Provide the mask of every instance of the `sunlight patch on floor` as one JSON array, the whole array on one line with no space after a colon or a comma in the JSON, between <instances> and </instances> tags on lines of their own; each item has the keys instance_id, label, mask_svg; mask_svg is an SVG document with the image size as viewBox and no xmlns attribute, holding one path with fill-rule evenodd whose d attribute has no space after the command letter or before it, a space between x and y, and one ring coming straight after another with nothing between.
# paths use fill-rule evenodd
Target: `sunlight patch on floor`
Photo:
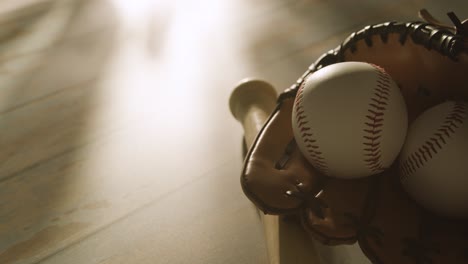
<instances>
[{"instance_id":1,"label":"sunlight patch on floor","mask_svg":"<svg viewBox=\"0 0 468 264\"><path fill-rule=\"evenodd\" d=\"M222 137L221 131L229 132L229 126L220 127L218 122L228 112L227 99L230 90L249 67L237 67L245 57L239 45L238 33L236 29L236 8L241 8L228 1L140 1L114 0L123 23L121 38L113 55L109 68L105 70L98 88L99 112L93 114L89 129L95 131L117 127L108 139L86 151L88 162L82 167L83 183L79 184L104 197L114 197L113 201L119 201L119 208L112 209L117 213L142 203L137 199L151 200L163 192L181 185L206 172L211 165L198 159L219 161L225 158L214 151L205 143L215 141L212 136ZM182 146L187 150L182 155L180 150L174 151ZM140 191L129 194L124 192L129 189ZM157 45L156 49L150 46Z\"/></svg>"}]
</instances>

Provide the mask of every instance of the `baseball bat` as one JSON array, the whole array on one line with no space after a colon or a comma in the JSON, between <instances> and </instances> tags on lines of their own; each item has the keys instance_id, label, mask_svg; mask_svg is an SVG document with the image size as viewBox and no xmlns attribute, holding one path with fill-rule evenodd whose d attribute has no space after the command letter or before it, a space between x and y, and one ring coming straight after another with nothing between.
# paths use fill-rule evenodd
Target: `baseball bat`
<instances>
[{"instance_id":1,"label":"baseball bat","mask_svg":"<svg viewBox=\"0 0 468 264\"><path fill-rule=\"evenodd\" d=\"M297 222L291 221L285 221L281 216L273 215L267 215L260 213L261 219L263 226L268 256L270 264L320 264L319 259L315 247L303 228ZM253 79L245 79L238 84L233 91L230 97L229 102L231 112L236 119L241 123L244 129L244 139L247 147L250 148L264 124L276 105L277 93L273 86L265 81Z\"/></svg>"},{"instance_id":2,"label":"baseball bat","mask_svg":"<svg viewBox=\"0 0 468 264\"><path fill-rule=\"evenodd\" d=\"M277 96L276 90L268 83L262 80L248 79L244 79L236 86L231 95L229 100L229 104L232 115L241 123L244 129L244 139L247 147L250 147L269 115L274 109Z\"/></svg>"}]
</instances>

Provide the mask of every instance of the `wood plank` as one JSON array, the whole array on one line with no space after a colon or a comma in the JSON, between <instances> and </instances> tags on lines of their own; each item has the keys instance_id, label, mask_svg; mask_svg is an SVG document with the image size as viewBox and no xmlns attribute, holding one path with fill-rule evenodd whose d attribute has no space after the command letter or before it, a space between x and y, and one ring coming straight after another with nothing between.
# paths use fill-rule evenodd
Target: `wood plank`
<instances>
[{"instance_id":1,"label":"wood plank","mask_svg":"<svg viewBox=\"0 0 468 264\"><path fill-rule=\"evenodd\" d=\"M134 48L135 43L130 42L119 47L119 55L114 57L112 67L99 84L63 90L49 97L11 112L4 116L3 124L11 130L4 135L18 142L5 141L13 149L23 148L26 154L32 148L34 157L42 156L49 159L45 160L2 183L2 200L14 202L2 204L0 208L3 219L1 226L2 242L0 259L16 263L31 263L60 249L128 213L134 209L201 175L214 166L221 164L240 151L240 139L234 131L239 128L229 118L223 98L228 97L228 83L239 77L201 78L191 72L185 72L186 79L180 80L172 67L167 80L151 82L167 72L157 71L148 60L145 52ZM106 134L99 143L94 143L77 151L61 152L56 150L76 145L92 135L104 133L117 124L125 124L124 129L115 134ZM178 81L179 89L162 89L174 81ZM212 72L217 66L208 63L205 74ZM17 156L16 162L23 163L27 156ZM174 101L184 106L172 111ZM143 70L138 65L143 62L149 68ZM27 133L33 132L37 139L30 139ZM191 117L184 122L178 122L184 117ZM182 145L186 151L175 150ZM199 65L198 60L193 60L193 66ZM47 131L53 131L52 135L47 135Z\"/></svg>"},{"instance_id":2,"label":"wood plank","mask_svg":"<svg viewBox=\"0 0 468 264\"><path fill-rule=\"evenodd\" d=\"M101 30L94 34L83 34L79 41L66 41L43 57L43 61L34 73L30 72L26 74L35 74L28 79L22 74L13 76L12 78L28 80L22 86L12 85L5 86L0 92L0 98L4 101L0 105L0 145L3 149L0 153L0 163L2 167L0 174L0 180L13 177L25 169L32 168L47 160L77 147L96 137L98 134L102 135L113 128L102 128L95 133L91 132L87 137L81 136L87 128L88 117L99 108L99 104L94 98L99 88L99 80L109 58L113 43L109 42L114 34L111 28L110 30ZM115 122L115 127L123 120Z\"/></svg>"},{"instance_id":3,"label":"wood plank","mask_svg":"<svg viewBox=\"0 0 468 264\"><path fill-rule=\"evenodd\" d=\"M43 41L37 38L52 38L43 32L38 32L39 35L18 39L13 46L8 45L0 49L0 54L2 61L0 72L0 114L14 110L48 94L73 86L78 83L95 79L104 65L113 45L111 40L115 37L116 21L109 15L98 24L91 14L89 8L94 11L108 7L94 4L90 6L85 6L86 0L77 8L72 20L68 25L64 25L67 29L65 35L55 37L56 41L49 40ZM58 24L67 22L53 20Z\"/></svg>"},{"instance_id":4,"label":"wood plank","mask_svg":"<svg viewBox=\"0 0 468 264\"><path fill-rule=\"evenodd\" d=\"M244 196L239 186L237 177L241 163L238 159L233 159L196 180L159 199L152 201L129 216L115 221L112 225L102 229L99 233L77 242L70 247L62 250L40 262L48 264L57 263L87 263L91 264L118 263L198 263L267 263L264 244L258 218L250 203Z\"/></svg>"},{"instance_id":5,"label":"wood plank","mask_svg":"<svg viewBox=\"0 0 468 264\"><path fill-rule=\"evenodd\" d=\"M156 90L158 97L148 95L153 83L134 85L141 73L130 61L135 57L132 51L120 63L122 68L116 66L114 78L102 83L101 90L113 91L112 95L90 99L96 91L92 85L68 89L49 97L42 103L36 103L7 114L1 124L12 129L4 135L17 141L7 140L11 150L24 149L23 155L17 155L16 162L24 165L28 152L33 158L42 157L48 158L1 183L1 201L12 201L1 205L0 210L3 217L0 230L3 238L2 243L0 259L27 264L51 253L92 232L165 193L201 175L217 164L221 164L240 151L239 138L231 132L237 127L226 118L227 111L217 111L225 106L223 101L212 99L227 96L228 91L212 85L200 92L191 86L197 83L190 79L180 82L182 86L179 90ZM59 152L66 147L77 147L87 139L94 136L101 139L74 151ZM166 112L176 100L188 107L179 108L177 113ZM73 225L68 229L52 228L58 225L66 227L83 218L88 225ZM117 124L125 124L124 128L112 133L108 131ZM29 250L18 255L18 245L28 245ZM186 122L177 122L184 116L192 117ZM26 242L35 244L38 238L41 246L33 247ZM188 100L199 99L193 103L179 96L182 92ZM181 145L188 151L175 151ZM32 130L37 137L27 136ZM47 131L54 131L54 135L47 135ZM96 213L91 213L87 208L95 209ZM37 112L37 118L29 116ZM129 75L119 75L124 71ZM53 237L48 241L41 240ZM200 84L194 87L204 87ZM190 131L190 137L185 135Z\"/></svg>"},{"instance_id":6,"label":"wood plank","mask_svg":"<svg viewBox=\"0 0 468 264\"><path fill-rule=\"evenodd\" d=\"M22 173L0 185L0 200L4 201L0 206L0 213L2 220L0 227L2 238L0 246L0 261L16 263L31 263L58 250L130 213L137 208L168 193L202 175L216 164L220 164L232 158L232 154L227 152L223 156L220 145L216 156L207 156L205 148L211 148L209 140L210 134L206 132L204 137L200 136L201 142L187 142L191 153L170 153L169 149L173 148L183 141L166 137L148 144L148 138L155 131L148 131L148 136L144 137L138 131L145 127L139 126L130 131L126 131L109 136L105 139L85 148L63 154ZM236 143L235 137L231 144L224 144L224 148ZM201 161L196 157L205 157L207 161ZM140 137L139 141L134 139Z\"/></svg>"},{"instance_id":7,"label":"wood plank","mask_svg":"<svg viewBox=\"0 0 468 264\"><path fill-rule=\"evenodd\" d=\"M3 220L0 229L2 235L0 261L7 263L32 263L98 230L131 213L135 210L149 202L160 198L174 191L181 183L191 181L194 174L203 174L203 169L191 167L186 169L187 176L173 176L183 171L174 167L170 168L150 168L137 163L142 157L134 155L135 150L128 153L136 158L119 167L101 163L105 174L96 172L88 173L79 170L86 165L86 157L91 153L68 153L21 176L2 184L2 193L1 215ZM129 149L129 145L125 144L124 148ZM149 161L145 160L140 162L144 164ZM129 163L136 163L133 168Z\"/></svg>"},{"instance_id":8,"label":"wood plank","mask_svg":"<svg viewBox=\"0 0 468 264\"><path fill-rule=\"evenodd\" d=\"M2 87L0 94L0 106L0 112L10 105L8 96L13 93L13 89L22 84L28 77L34 67L36 67L44 56L43 52L36 52L39 50L45 50L55 43L60 37L73 12L74 8L71 1L62 1L50 6L46 12L32 22L23 24L20 22L25 19L17 18L21 21L15 20L8 24L4 24L2 28L5 32L0 33L0 87Z\"/></svg>"}]
</instances>

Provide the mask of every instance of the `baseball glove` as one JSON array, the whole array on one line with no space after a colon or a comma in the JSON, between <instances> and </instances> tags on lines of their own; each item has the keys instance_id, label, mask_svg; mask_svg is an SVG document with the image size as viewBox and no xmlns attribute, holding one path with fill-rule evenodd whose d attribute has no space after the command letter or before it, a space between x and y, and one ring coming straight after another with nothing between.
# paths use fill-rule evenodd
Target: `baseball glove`
<instances>
[{"instance_id":1,"label":"baseball glove","mask_svg":"<svg viewBox=\"0 0 468 264\"><path fill-rule=\"evenodd\" d=\"M359 179L347 180L327 177L311 166L299 151L294 140L291 122L294 99L299 88L307 77L325 66L344 61L360 61L379 65L388 72L400 87L408 108L408 118L410 123L425 110L446 100L468 100L468 20L462 22L452 13L448 13L455 26L451 27L442 25L422 9L420 16L427 20L406 23L392 22L368 26L352 34L336 48L326 53L313 63L298 81L279 96L276 107L247 154L241 177L241 184L246 195L259 209L268 214L291 214L299 216L305 230L315 239L327 245L351 244L357 241L365 254L373 263L468 263L468 221L446 219L427 212L406 195L400 184L396 162L392 167L382 173Z\"/></svg>"}]
</instances>

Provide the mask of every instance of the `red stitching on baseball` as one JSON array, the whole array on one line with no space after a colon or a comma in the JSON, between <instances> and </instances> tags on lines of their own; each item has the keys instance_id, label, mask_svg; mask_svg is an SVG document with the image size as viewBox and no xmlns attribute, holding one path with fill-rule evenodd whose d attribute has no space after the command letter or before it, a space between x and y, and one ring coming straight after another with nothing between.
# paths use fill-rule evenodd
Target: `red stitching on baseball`
<instances>
[{"instance_id":1,"label":"red stitching on baseball","mask_svg":"<svg viewBox=\"0 0 468 264\"><path fill-rule=\"evenodd\" d=\"M381 81L380 78L385 78L385 74L379 74L379 78L380 77L378 81L377 79L377 86L387 90L389 90L389 86L390 87L388 83L384 82Z\"/></svg>"},{"instance_id":2,"label":"red stitching on baseball","mask_svg":"<svg viewBox=\"0 0 468 264\"><path fill-rule=\"evenodd\" d=\"M377 109L381 111L384 111L385 109L385 107L383 106L379 106L378 104L370 103L369 106L370 106Z\"/></svg>"},{"instance_id":3,"label":"red stitching on baseball","mask_svg":"<svg viewBox=\"0 0 468 264\"><path fill-rule=\"evenodd\" d=\"M374 95L378 97L379 100L385 99L383 100L388 100L388 97L384 96L380 95L382 94L374 93Z\"/></svg>"},{"instance_id":4,"label":"red stitching on baseball","mask_svg":"<svg viewBox=\"0 0 468 264\"><path fill-rule=\"evenodd\" d=\"M416 168L415 163L414 165L412 158L411 160L411 156L407 161L408 161L409 170L412 171L412 170L416 170Z\"/></svg>"},{"instance_id":5,"label":"red stitching on baseball","mask_svg":"<svg viewBox=\"0 0 468 264\"><path fill-rule=\"evenodd\" d=\"M389 95L389 91L384 89L381 87L377 85L375 89L375 91L380 92L378 93L383 94L387 96Z\"/></svg>"},{"instance_id":6,"label":"red stitching on baseball","mask_svg":"<svg viewBox=\"0 0 468 264\"><path fill-rule=\"evenodd\" d=\"M436 135L439 139L439 140L443 142L443 144L446 144L446 142L442 134L440 133L436 133L433 135Z\"/></svg>"},{"instance_id":7,"label":"red stitching on baseball","mask_svg":"<svg viewBox=\"0 0 468 264\"><path fill-rule=\"evenodd\" d=\"M306 145L306 149L313 161L314 165L325 173L327 173L329 169L322 156L322 152L319 151L319 146L314 143L318 142L313 137L310 126L308 126L308 121L306 121L305 111L303 105L302 106L304 96L303 92L304 88L306 82L304 81L298 90L294 104L294 110L296 113L296 121L298 128L301 132L302 139Z\"/></svg>"},{"instance_id":8,"label":"red stitching on baseball","mask_svg":"<svg viewBox=\"0 0 468 264\"><path fill-rule=\"evenodd\" d=\"M437 144L437 146L440 150L442 148L438 140L437 139L432 137L432 138L429 139L436 144ZM437 154L437 151L436 152Z\"/></svg>"},{"instance_id":9,"label":"red stitching on baseball","mask_svg":"<svg viewBox=\"0 0 468 264\"><path fill-rule=\"evenodd\" d=\"M380 157L380 150L374 150L374 152L370 152L366 154L364 154L364 156L373 157Z\"/></svg>"},{"instance_id":10,"label":"red stitching on baseball","mask_svg":"<svg viewBox=\"0 0 468 264\"><path fill-rule=\"evenodd\" d=\"M406 181L408 177L418 169L424 166L424 164L434 157L433 156L447 144L446 140L451 137L463 122L466 115L466 105L460 102L455 102L454 106L450 113L446 117L443 123L429 139L424 142L422 146L421 146L407 157L406 160L402 161L399 166L401 171L400 179L402 182Z\"/></svg>"},{"instance_id":11,"label":"red stitching on baseball","mask_svg":"<svg viewBox=\"0 0 468 264\"><path fill-rule=\"evenodd\" d=\"M390 77L384 70L384 69L376 65L371 64L374 68L378 76L374 90L373 96L366 112L371 113L365 116L371 122L364 122L365 127L363 130L364 134L363 138L365 139L363 143L364 147L364 156L369 158L365 158L364 161L367 167L373 172L377 172L382 170L380 142L381 135L384 118L384 112L387 106L388 98L390 94Z\"/></svg>"},{"instance_id":12,"label":"red stitching on baseball","mask_svg":"<svg viewBox=\"0 0 468 264\"><path fill-rule=\"evenodd\" d=\"M430 157L428 158L432 158L431 149L433 149L433 146L431 142L428 142L428 143L431 148L430 150L429 147L426 145L425 145L422 147L427 155Z\"/></svg>"},{"instance_id":13,"label":"red stitching on baseball","mask_svg":"<svg viewBox=\"0 0 468 264\"><path fill-rule=\"evenodd\" d=\"M384 125L382 124L377 124L366 122L365 123L366 125L371 126L375 128L379 128L380 127Z\"/></svg>"},{"instance_id":14,"label":"red stitching on baseball","mask_svg":"<svg viewBox=\"0 0 468 264\"><path fill-rule=\"evenodd\" d=\"M419 153L423 156L421 156L425 163L426 162L427 162L426 152L424 151L427 151L423 148L419 149Z\"/></svg>"},{"instance_id":15,"label":"red stitching on baseball","mask_svg":"<svg viewBox=\"0 0 468 264\"><path fill-rule=\"evenodd\" d=\"M423 164L422 158L421 157L418 152L419 151L415 151L414 154L414 156L416 160L416 164L419 169L420 167L420 165Z\"/></svg>"},{"instance_id":16,"label":"red stitching on baseball","mask_svg":"<svg viewBox=\"0 0 468 264\"><path fill-rule=\"evenodd\" d=\"M380 105L385 105L386 107L387 103L384 101L373 98L371 98L371 102L372 101Z\"/></svg>"},{"instance_id":17,"label":"red stitching on baseball","mask_svg":"<svg viewBox=\"0 0 468 264\"><path fill-rule=\"evenodd\" d=\"M380 116L382 116L385 114L382 112L377 111L370 109L368 109L368 112L374 115L370 117L374 117L373 121L374 120L375 122L375 118L376 118Z\"/></svg>"}]
</instances>

